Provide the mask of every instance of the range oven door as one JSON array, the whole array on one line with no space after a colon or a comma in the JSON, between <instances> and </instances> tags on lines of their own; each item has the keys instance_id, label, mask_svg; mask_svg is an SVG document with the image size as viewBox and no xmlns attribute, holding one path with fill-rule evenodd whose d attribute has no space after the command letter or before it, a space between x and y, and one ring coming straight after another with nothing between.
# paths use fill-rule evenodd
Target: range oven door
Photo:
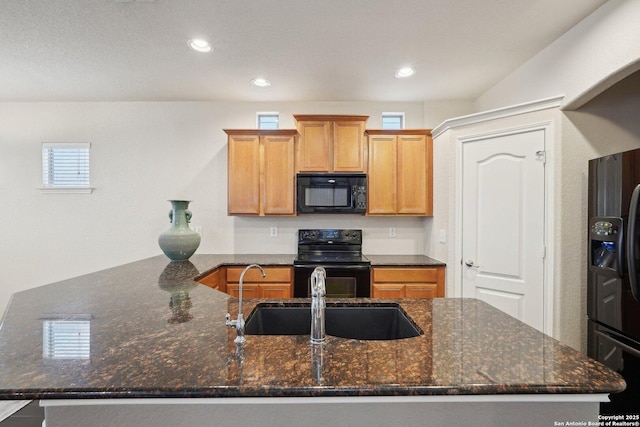
<instances>
[{"instance_id":1,"label":"range oven door","mask_svg":"<svg viewBox=\"0 0 640 427\"><path fill-rule=\"evenodd\" d=\"M335 265L319 264L317 265L294 265L294 297L299 298L306 298L310 297L310 278L311 274L316 267L320 266L324 268L326 272L326 279L325 284L328 298L365 298L370 297L370 265Z\"/></svg>"}]
</instances>

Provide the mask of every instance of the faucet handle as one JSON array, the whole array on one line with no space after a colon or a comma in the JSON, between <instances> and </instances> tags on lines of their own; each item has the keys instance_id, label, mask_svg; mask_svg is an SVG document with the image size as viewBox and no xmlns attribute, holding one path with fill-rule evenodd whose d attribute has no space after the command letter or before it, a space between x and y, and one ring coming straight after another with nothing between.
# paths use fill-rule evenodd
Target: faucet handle
<instances>
[{"instance_id":1,"label":"faucet handle","mask_svg":"<svg viewBox=\"0 0 640 427\"><path fill-rule=\"evenodd\" d=\"M316 296L323 296L326 292L325 277L326 279L326 270L322 267L316 267L311 275L311 287L312 295L319 294Z\"/></svg>"}]
</instances>

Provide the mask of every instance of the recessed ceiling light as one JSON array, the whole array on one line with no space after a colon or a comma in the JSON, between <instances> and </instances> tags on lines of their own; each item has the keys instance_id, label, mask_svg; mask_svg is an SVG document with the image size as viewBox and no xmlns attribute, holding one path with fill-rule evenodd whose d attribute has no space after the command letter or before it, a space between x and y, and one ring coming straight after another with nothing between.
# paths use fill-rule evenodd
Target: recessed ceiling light
<instances>
[{"instance_id":1,"label":"recessed ceiling light","mask_svg":"<svg viewBox=\"0 0 640 427\"><path fill-rule=\"evenodd\" d=\"M271 82L268 80L264 78L254 78L251 82L254 86L261 87L267 87L271 85Z\"/></svg>"},{"instance_id":2,"label":"recessed ceiling light","mask_svg":"<svg viewBox=\"0 0 640 427\"><path fill-rule=\"evenodd\" d=\"M203 39L190 39L188 43L191 48L199 52L209 52L213 49L210 43L207 41Z\"/></svg>"},{"instance_id":3,"label":"recessed ceiling light","mask_svg":"<svg viewBox=\"0 0 640 427\"><path fill-rule=\"evenodd\" d=\"M395 73L395 77L398 78L405 78L410 76L414 74L415 72L414 68L409 67L405 67L405 68L398 69Z\"/></svg>"}]
</instances>

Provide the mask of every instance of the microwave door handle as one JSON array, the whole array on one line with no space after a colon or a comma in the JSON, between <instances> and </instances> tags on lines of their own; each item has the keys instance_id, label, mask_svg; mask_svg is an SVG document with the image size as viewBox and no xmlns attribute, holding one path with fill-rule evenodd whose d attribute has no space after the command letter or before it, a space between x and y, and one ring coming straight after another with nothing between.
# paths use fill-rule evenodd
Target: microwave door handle
<instances>
[{"instance_id":1,"label":"microwave door handle","mask_svg":"<svg viewBox=\"0 0 640 427\"><path fill-rule=\"evenodd\" d=\"M629 276L629 281L633 297L638 301L640 301L640 292L638 280L637 264L636 241L636 233L638 209L638 204L640 201L640 184L634 188L632 195L629 210L629 217L626 238L626 242L627 264Z\"/></svg>"}]
</instances>

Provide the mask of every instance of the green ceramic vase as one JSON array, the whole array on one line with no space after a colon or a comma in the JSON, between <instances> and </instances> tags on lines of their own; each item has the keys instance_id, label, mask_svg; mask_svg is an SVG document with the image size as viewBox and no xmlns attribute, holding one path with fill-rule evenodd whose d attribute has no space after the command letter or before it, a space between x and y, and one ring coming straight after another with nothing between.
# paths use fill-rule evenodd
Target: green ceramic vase
<instances>
[{"instance_id":1,"label":"green ceramic vase","mask_svg":"<svg viewBox=\"0 0 640 427\"><path fill-rule=\"evenodd\" d=\"M171 227L160 235L158 241L160 247L167 257L173 261L179 261L186 260L191 257L199 246L201 241L200 235L189 227L189 223L193 213L187 209L190 201L180 200L169 200L173 208L169 213L169 217L171 221Z\"/></svg>"}]
</instances>

